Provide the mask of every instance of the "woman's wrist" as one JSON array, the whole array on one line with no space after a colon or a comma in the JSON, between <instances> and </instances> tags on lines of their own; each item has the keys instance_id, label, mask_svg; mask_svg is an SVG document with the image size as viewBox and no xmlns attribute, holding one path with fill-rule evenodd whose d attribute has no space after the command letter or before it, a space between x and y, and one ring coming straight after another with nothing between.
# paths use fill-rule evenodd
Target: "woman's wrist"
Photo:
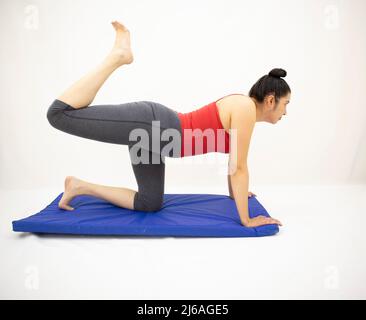
<instances>
[{"instance_id":1,"label":"woman's wrist","mask_svg":"<svg viewBox=\"0 0 366 320\"><path fill-rule=\"evenodd\" d=\"M241 221L242 225L247 226L249 223L250 219L249 218L247 219L241 219Z\"/></svg>"}]
</instances>

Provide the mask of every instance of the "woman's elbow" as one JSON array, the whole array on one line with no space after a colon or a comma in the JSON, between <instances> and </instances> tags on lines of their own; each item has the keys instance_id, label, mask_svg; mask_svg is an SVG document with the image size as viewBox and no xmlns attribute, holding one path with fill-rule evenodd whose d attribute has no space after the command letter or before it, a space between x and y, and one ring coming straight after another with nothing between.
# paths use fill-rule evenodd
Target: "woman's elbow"
<instances>
[{"instance_id":1,"label":"woman's elbow","mask_svg":"<svg viewBox=\"0 0 366 320\"><path fill-rule=\"evenodd\" d=\"M249 174L249 171L247 166L234 166L229 168L229 173L231 176L238 175Z\"/></svg>"}]
</instances>

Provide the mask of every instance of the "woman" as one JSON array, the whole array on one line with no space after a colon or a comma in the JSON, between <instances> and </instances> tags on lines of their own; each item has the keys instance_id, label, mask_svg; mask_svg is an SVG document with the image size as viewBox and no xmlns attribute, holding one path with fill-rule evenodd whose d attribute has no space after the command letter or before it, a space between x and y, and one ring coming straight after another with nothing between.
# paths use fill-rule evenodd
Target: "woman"
<instances>
[{"instance_id":1,"label":"woman","mask_svg":"<svg viewBox=\"0 0 366 320\"><path fill-rule=\"evenodd\" d=\"M252 88L248 96L241 94L231 94L190 113L181 113L156 102L148 101L140 101L114 105L98 105L90 106L100 88L113 71L125 64L131 64L134 60L130 44L130 31L122 24L114 20L112 24L116 32L115 45L102 63L75 83L54 101L48 109L47 118L52 126L67 133L103 142L128 145L132 166L138 185L138 191L120 187L113 187L93 184L69 175L65 180L65 191L59 203L60 209L73 210L68 204L75 196L83 194L95 196L121 207L134 210L149 211L159 210L163 205L165 161L156 161L156 157L180 157L213 152L229 153L229 171L228 180L230 197L234 199L243 225L249 227L254 227L267 224L282 224L277 219L261 216L251 219L248 214L248 197L253 195L248 189L249 178L247 164L247 157L251 136L255 123L261 121L276 123L286 112L286 106L289 102L291 91L286 82L281 77L286 77L286 70L274 69L267 75L261 78ZM160 139L158 149L152 145L153 138L149 140L149 144L139 148L148 158L148 162L136 162L138 155L133 152L137 143L130 137L137 130L143 130L150 138L155 130L159 130L160 135L163 130L171 129L179 133L180 138L173 143L173 152L163 153L164 148L168 146L171 141ZM209 130L213 133L216 145L209 144L209 139L197 138L191 131L195 129ZM220 136L222 144L218 147ZM235 136L235 143L230 139Z\"/></svg>"}]
</instances>

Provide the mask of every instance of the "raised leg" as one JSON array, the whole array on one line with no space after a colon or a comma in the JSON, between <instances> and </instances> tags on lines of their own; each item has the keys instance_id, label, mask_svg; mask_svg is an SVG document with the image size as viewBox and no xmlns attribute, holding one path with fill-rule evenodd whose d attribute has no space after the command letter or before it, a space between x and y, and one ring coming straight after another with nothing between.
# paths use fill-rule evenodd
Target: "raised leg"
<instances>
[{"instance_id":1,"label":"raised leg","mask_svg":"<svg viewBox=\"0 0 366 320\"><path fill-rule=\"evenodd\" d=\"M133 56L130 44L130 32L125 26L118 22L114 21L112 24L116 31L116 36L114 45L111 51L103 61L99 65L76 82L60 95L57 99L66 103L76 109L85 107L91 104L100 88L106 80L116 69L125 64L129 64L133 62Z\"/></svg>"},{"instance_id":2,"label":"raised leg","mask_svg":"<svg viewBox=\"0 0 366 320\"><path fill-rule=\"evenodd\" d=\"M115 43L111 51L103 61L95 68L81 78L60 95L57 99L75 109L85 108L91 104L100 88L107 79L116 69L125 64L129 64L133 62L133 56L130 44L130 32L124 25L116 21L111 23L115 29L116 33ZM65 189L64 194L59 203L59 207L68 210L72 210L68 203L76 194L90 194L105 199L118 206L133 209L133 201L136 191L126 188L121 188L98 185L81 180L71 176L65 178ZM48 118L57 121L57 117L52 117L56 110L54 109L48 112ZM66 107L61 105L60 108Z\"/></svg>"}]
</instances>

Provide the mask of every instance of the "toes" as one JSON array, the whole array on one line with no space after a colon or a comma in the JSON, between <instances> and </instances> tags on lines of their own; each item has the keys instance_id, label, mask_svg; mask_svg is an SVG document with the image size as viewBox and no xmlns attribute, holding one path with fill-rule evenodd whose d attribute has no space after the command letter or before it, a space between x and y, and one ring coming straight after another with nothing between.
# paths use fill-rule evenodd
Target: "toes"
<instances>
[{"instance_id":1,"label":"toes","mask_svg":"<svg viewBox=\"0 0 366 320\"><path fill-rule=\"evenodd\" d=\"M68 205L59 205L59 208L65 210L70 211L74 210L74 208Z\"/></svg>"},{"instance_id":2,"label":"toes","mask_svg":"<svg viewBox=\"0 0 366 320\"><path fill-rule=\"evenodd\" d=\"M126 26L121 23L118 21L113 21L112 23L114 27L121 29L124 31L128 32L129 31Z\"/></svg>"},{"instance_id":3,"label":"toes","mask_svg":"<svg viewBox=\"0 0 366 320\"><path fill-rule=\"evenodd\" d=\"M117 23L121 28L126 29L128 28L124 27L126 26L121 23L117 21Z\"/></svg>"},{"instance_id":4,"label":"toes","mask_svg":"<svg viewBox=\"0 0 366 320\"><path fill-rule=\"evenodd\" d=\"M67 204L71 201L68 199L63 199L58 203L58 207L61 209L70 211L73 210L74 210L74 208Z\"/></svg>"}]
</instances>

